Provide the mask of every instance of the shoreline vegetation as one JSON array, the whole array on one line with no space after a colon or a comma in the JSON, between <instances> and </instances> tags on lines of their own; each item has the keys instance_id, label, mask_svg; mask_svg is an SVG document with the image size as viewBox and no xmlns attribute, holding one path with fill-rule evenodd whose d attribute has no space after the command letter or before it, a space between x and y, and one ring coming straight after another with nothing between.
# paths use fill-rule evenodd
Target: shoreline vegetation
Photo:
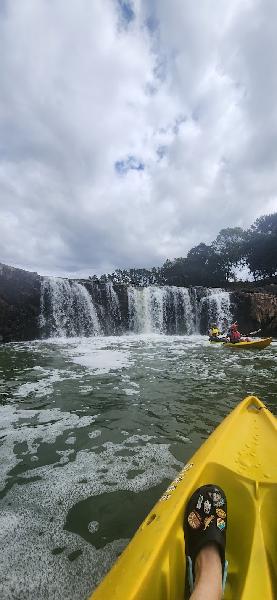
<instances>
[{"instance_id":1,"label":"shoreline vegetation","mask_svg":"<svg viewBox=\"0 0 277 600\"><path fill-rule=\"evenodd\" d=\"M239 290L251 293L261 287L261 291L268 289L272 293L277 293L277 213L273 213L258 218L247 231L239 227L222 229L214 241L209 245L201 243L189 250L186 257L167 259L161 267L116 269L111 273L105 273L99 276L95 274L87 277L58 277L62 279L82 282L109 283L142 287L150 285L188 287L221 287L231 291ZM35 276L39 279L45 278L36 272L0 263L0 276L9 278L8 272L16 272L20 275L30 277ZM244 272L244 278L240 280L240 273Z\"/></svg>"},{"instance_id":2,"label":"shoreline vegetation","mask_svg":"<svg viewBox=\"0 0 277 600\"><path fill-rule=\"evenodd\" d=\"M196 286L219 287L233 287L237 284L246 284L251 289L257 285L276 283L277 269L277 213L259 217L247 231L239 227L222 229L214 241L209 245L201 243L189 250L186 257L180 257L166 260L162 267L121 269L116 269L112 274L104 274L99 277L95 275L88 277L92 281L105 283L110 281L114 283L140 286L155 285L172 285L184 287ZM251 280L240 280L237 271L245 271Z\"/></svg>"},{"instance_id":3,"label":"shoreline vegetation","mask_svg":"<svg viewBox=\"0 0 277 600\"><path fill-rule=\"evenodd\" d=\"M186 258L178 258L166 261L162 267L150 269L118 269L113 273L98 277L94 275L87 278L48 278L57 286L69 287L70 297L79 283L83 293L83 302L93 304L93 309L101 321L103 311L110 318L110 312L114 317L119 311L120 315L118 330L127 329L128 315L128 286L143 288L149 286L171 287L180 288L196 288L188 293L202 296L201 288L220 288L229 292L233 308L234 318L239 321L245 331L255 330L262 327L264 335L277 336L277 213L260 217L247 232L237 228L222 230L210 246L201 243L189 251ZM41 337L41 312L42 292L46 278L34 273L0 263L0 342L34 339ZM236 279L236 270L240 268L247 268L252 277L252 281L240 281ZM63 311L66 304L61 297L59 310ZM109 331L116 333L111 326Z\"/></svg>"}]
</instances>

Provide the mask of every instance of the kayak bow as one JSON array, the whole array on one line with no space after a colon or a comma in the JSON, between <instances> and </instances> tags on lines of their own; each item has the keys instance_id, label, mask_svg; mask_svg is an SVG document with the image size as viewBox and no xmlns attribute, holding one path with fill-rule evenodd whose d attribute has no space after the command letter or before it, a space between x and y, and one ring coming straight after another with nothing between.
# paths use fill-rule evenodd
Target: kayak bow
<instances>
[{"instance_id":1,"label":"kayak bow","mask_svg":"<svg viewBox=\"0 0 277 600\"><path fill-rule=\"evenodd\" d=\"M209 483L214 483L222 487L226 493L228 505L228 525L226 555L229 565L227 581L224 596L225 600L277 600L277 523L276 514L277 492L277 427L275 418L259 399L249 395L223 421L189 461L152 510L112 569L92 595L90 600L179 600L184 597L185 566L183 524L185 506L193 491L200 486Z\"/></svg>"}]
</instances>

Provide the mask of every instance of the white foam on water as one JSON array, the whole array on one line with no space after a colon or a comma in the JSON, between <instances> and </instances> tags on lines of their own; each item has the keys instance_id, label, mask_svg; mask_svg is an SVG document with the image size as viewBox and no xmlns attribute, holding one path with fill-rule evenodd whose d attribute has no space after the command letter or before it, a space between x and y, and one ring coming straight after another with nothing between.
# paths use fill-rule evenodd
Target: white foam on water
<instances>
[{"instance_id":1,"label":"white foam on water","mask_svg":"<svg viewBox=\"0 0 277 600\"><path fill-rule=\"evenodd\" d=\"M89 394L87 393L93 392L94 389L98 389L100 388L96 386L94 387L90 385L80 385L79 390L80 393L83 394Z\"/></svg>"},{"instance_id":2,"label":"white foam on water","mask_svg":"<svg viewBox=\"0 0 277 600\"><path fill-rule=\"evenodd\" d=\"M63 462L64 453L60 452L62 467L57 469L54 464L35 468L25 473L26 485L14 485L8 492L2 502L2 512L0 516L0 547L3 558L2 565L4 576L0 582L0 596L9 599L19 596L24 599L35 597L37 600L69 598L79 600L87 595L114 560L119 547L124 546L127 541L117 541L98 551L77 535L64 530L64 524L68 510L77 502L90 496L114 491L127 490L138 492L156 485L166 478L174 478L181 464L176 461L169 450L169 444L161 444L149 443L152 436L137 435L126 438L122 444L104 443L102 453L80 450L73 462ZM73 550L82 550L82 557L70 563L68 557ZM65 548L59 555L53 556L52 551L56 548ZM139 472L135 477L128 479L128 474L130 470ZM94 522L90 525L94 532L99 525ZM134 445L142 441L142 445Z\"/></svg>"},{"instance_id":3,"label":"white foam on water","mask_svg":"<svg viewBox=\"0 0 277 600\"><path fill-rule=\"evenodd\" d=\"M118 350L102 350L98 352L93 352L81 354L76 356L71 356L73 362L88 368L91 369L98 374L104 374L114 370L118 370L123 368L129 366L129 361L128 357L125 353Z\"/></svg>"},{"instance_id":4,"label":"white foam on water","mask_svg":"<svg viewBox=\"0 0 277 600\"><path fill-rule=\"evenodd\" d=\"M24 410L12 404L0 408L0 428L3 434L1 452L4 459L0 466L0 480L3 486L11 469L27 455L35 467L22 472L20 476L22 485L14 484L2 500L2 511L0 517L0 544L3 576L0 580L0 596L8 600L20 597L24 600L34 597L38 600L69 598L75 600L86 597L126 544L126 540L115 541L99 551L77 535L64 530L64 524L68 510L79 501L93 495L124 490L139 492L157 485L165 478L174 478L180 465L171 454L168 444L156 444L155 436L135 435L124 432L124 441L118 444L107 442L90 450L79 450L75 457L73 446L77 440L74 432L79 428L87 428L88 448L94 438L97 442L102 433L100 429L90 430L97 416L81 416L55 408ZM88 352L90 375L116 370L130 393L139 393L139 383L131 381L130 375L126 374L121 377L122 368L134 364L130 354L137 341L126 337L123 341L105 339L94 341L51 342L65 358L68 363L82 360ZM30 381L18 387L18 398L23 399L32 392L36 398L44 397L43 391L50 390L65 379L75 378L77 386L81 392L85 375L76 375L76 371L45 369L39 365L27 374L32 378L37 371L38 382ZM36 466L37 454L41 443L54 444L66 431L68 435L64 442L66 448L56 450L56 462L45 466ZM71 563L68 557L74 550L82 550L82 555ZM36 348L43 347L44 357L49 352L45 343L36 343ZM25 442L27 450L19 453L16 445ZM88 531L95 532L99 524L91 521ZM61 553L54 556L52 552L56 548L61 548ZM148 340L138 342L143 345L154 344ZM132 477L128 479L128 472L132 470ZM88 386L89 391L98 387Z\"/></svg>"},{"instance_id":5,"label":"white foam on water","mask_svg":"<svg viewBox=\"0 0 277 600\"><path fill-rule=\"evenodd\" d=\"M15 393L15 397L24 398L31 394L35 394L39 398L49 395L53 391L53 387L56 383L70 379L78 379L80 375L71 371L67 370L55 369L44 369L39 366L35 366L33 370L39 372L43 377L35 381L25 383L20 386Z\"/></svg>"},{"instance_id":6,"label":"white foam on water","mask_svg":"<svg viewBox=\"0 0 277 600\"><path fill-rule=\"evenodd\" d=\"M130 354L129 347L129 341L128 336L123 336L122 338L118 337L114 338L108 337L80 338L63 339L63 343L61 346L59 338L55 339L54 343L58 345L61 352L67 360L86 368L98 375L108 373L111 371L121 370L132 365L133 361ZM84 386L83 392L92 390L92 386Z\"/></svg>"},{"instance_id":7,"label":"white foam on water","mask_svg":"<svg viewBox=\"0 0 277 600\"><path fill-rule=\"evenodd\" d=\"M99 522L97 521L91 521L88 525L88 531L91 533L95 533L99 528Z\"/></svg>"},{"instance_id":8,"label":"white foam on water","mask_svg":"<svg viewBox=\"0 0 277 600\"><path fill-rule=\"evenodd\" d=\"M19 505L15 512L10 506L0 512L0 548L2 549L1 560L0 595L3 600L14 600L18 598L25 600L62 600L66 599L75 600L86 599L101 577L109 568L126 545L127 540L117 540L98 550L83 540L81 537L57 527L57 521L49 522L49 515L41 511L35 513L31 510L21 509ZM73 561L69 559L73 551L81 552L81 556ZM61 552L56 555L52 554L55 547Z\"/></svg>"},{"instance_id":9,"label":"white foam on water","mask_svg":"<svg viewBox=\"0 0 277 600\"><path fill-rule=\"evenodd\" d=\"M102 434L101 430L95 430L93 431L88 433L88 437L92 439L95 438L100 437Z\"/></svg>"},{"instance_id":10,"label":"white foam on water","mask_svg":"<svg viewBox=\"0 0 277 600\"><path fill-rule=\"evenodd\" d=\"M69 436L65 441L66 444L70 445L74 445L74 444L76 441L76 437L74 436Z\"/></svg>"},{"instance_id":11,"label":"white foam on water","mask_svg":"<svg viewBox=\"0 0 277 600\"><path fill-rule=\"evenodd\" d=\"M24 473L25 479L42 478L38 481L29 483L24 487L16 485L8 493L6 497L21 504L24 495L24 506L37 507L38 498L40 510L46 510L49 515L54 512L56 516L64 514L64 510L69 510L74 503L89 495L97 495L107 491L128 490L136 492L156 485L164 479L175 475L177 470L181 465L172 455L169 449L169 444L158 444L145 441L153 436L139 436L135 435L125 439L122 443L107 442L102 446L103 450L96 452L84 450L79 451L74 461L65 463L62 469L57 469L56 464L38 467ZM128 480L128 470L139 469L145 471ZM62 497L63 503L63 508L58 508L57 503Z\"/></svg>"},{"instance_id":12,"label":"white foam on water","mask_svg":"<svg viewBox=\"0 0 277 600\"><path fill-rule=\"evenodd\" d=\"M140 442L149 442L149 441L154 439L155 436L151 436L146 434L134 434L128 438L127 443L130 444L136 444Z\"/></svg>"},{"instance_id":13,"label":"white foam on water","mask_svg":"<svg viewBox=\"0 0 277 600\"><path fill-rule=\"evenodd\" d=\"M60 458L59 463L60 464L64 464L68 462L69 460L70 455L74 454L74 450L72 449L68 449L70 450L56 450L56 454L62 457Z\"/></svg>"},{"instance_id":14,"label":"white foam on water","mask_svg":"<svg viewBox=\"0 0 277 600\"><path fill-rule=\"evenodd\" d=\"M0 406L0 423L1 439L0 484L2 488L5 484L7 475L12 468L22 461L15 452L15 444L22 443L26 443L27 447L27 451L21 453L21 456L36 454L40 443L53 444L59 436L63 434L65 430L70 430L82 427L87 427L93 424L96 417L86 415L81 417L73 413L62 412L59 408L41 410L22 410L13 405Z\"/></svg>"},{"instance_id":15,"label":"white foam on water","mask_svg":"<svg viewBox=\"0 0 277 600\"><path fill-rule=\"evenodd\" d=\"M140 392L131 388L125 388L127 389L122 388L124 389L122 390L125 394L129 396L138 395L139 393Z\"/></svg>"}]
</instances>

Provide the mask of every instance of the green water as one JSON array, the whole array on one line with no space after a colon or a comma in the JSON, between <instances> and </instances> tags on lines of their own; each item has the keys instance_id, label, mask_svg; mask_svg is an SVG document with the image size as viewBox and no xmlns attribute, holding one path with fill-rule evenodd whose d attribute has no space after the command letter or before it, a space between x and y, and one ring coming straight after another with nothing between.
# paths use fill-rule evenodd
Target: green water
<instances>
[{"instance_id":1,"label":"green water","mask_svg":"<svg viewBox=\"0 0 277 600\"><path fill-rule=\"evenodd\" d=\"M11 344L0 347L0 481L0 546L1 550L0 595L2 599L62 599L84 600L113 562L155 502L186 461L227 413L247 394L256 394L277 414L276 342L263 351L234 351L215 345L209 345L204 337L125 336L112 338L68 339Z\"/></svg>"}]
</instances>

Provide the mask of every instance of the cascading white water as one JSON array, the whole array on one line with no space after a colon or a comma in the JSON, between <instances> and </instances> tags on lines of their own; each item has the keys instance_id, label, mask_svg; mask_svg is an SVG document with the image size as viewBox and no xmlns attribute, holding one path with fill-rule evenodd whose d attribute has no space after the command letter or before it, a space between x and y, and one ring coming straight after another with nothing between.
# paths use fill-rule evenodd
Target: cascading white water
<instances>
[{"instance_id":1,"label":"cascading white water","mask_svg":"<svg viewBox=\"0 0 277 600\"><path fill-rule=\"evenodd\" d=\"M225 322L229 324L232 319L230 304L230 293L220 289L194 288L189 289L175 286L150 286L144 288L128 287L128 296L129 329L136 333L161 333L190 334L206 332L211 322L215 321L222 330L226 329Z\"/></svg>"},{"instance_id":2,"label":"cascading white water","mask_svg":"<svg viewBox=\"0 0 277 600\"><path fill-rule=\"evenodd\" d=\"M106 286L107 307L110 314L116 321L121 320L121 313L119 301L118 296L115 290L114 289L112 281L105 284L107 285Z\"/></svg>"},{"instance_id":3,"label":"cascading white water","mask_svg":"<svg viewBox=\"0 0 277 600\"><path fill-rule=\"evenodd\" d=\"M190 288L190 297L192 310L193 318L193 324L194 328L193 329L194 333L199 333L200 331L200 318L199 303L199 299L197 293L197 288Z\"/></svg>"},{"instance_id":4,"label":"cascading white water","mask_svg":"<svg viewBox=\"0 0 277 600\"><path fill-rule=\"evenodd\" d=\"M166 333L170 327L170 333L185 333L190 334L195 332L195 325L193 317L193 310L188 289L174 286L165 286L161 287L155 286L151 286L143 288L128 287L128 294L129 329L137 333Z\"/></svg>"},{"instance_id":5,"label":"cascading white water","mask_svg":"<svg viewBox=\"0 0 277 600\"><path fill-rule=\"evenodd\" d=\"M201 311L205 308L207 311L208 323L209 327L213 322L216 323L220 330L225 333L227 332L228 325L230 325L232 318L230 299L230 293L219 288L211 288L206 290L206 296L201 300L200 315L201 319Z\"/></svg>"},{"instance_id":6,"label":"cascading white water","mask_svg":"<svg viewBox=\"0 0 277 600\"><path fill-rule=\"evenodd\" d=\"M128 298L129 326L130 330L136 333L164 333L164 310L166 291L166 287L150 286L149 287L141 288L128 287Z\"/></svg>"},{"instance_id":7,"label":"cascading white water","mask_svg":"<svg viewBox=\"0 0 277 600\"><path fill-rule=\"evenodd\" d=\"M98 316L90 295L85 287L78 283L59 278L45 278L42 283L41 292L41 309L40 324L43 328L47 323L51 334L53 336L99 335L101 332L101 327L99 321Z\"/></svg>"},{"instance_id":8,"label":"cascading white water","mask_svg":"<svg viewBox=\"0 0 277 600\"><path fill-rule=\"evenodd\" d=\"M92 287L91 295L83 284L60 278L43 278L41 290L41 304L40 323L42 335L59 336L81 336L122 333L126 328L135 333L183 334L206 333L212 322L216 322L221 330L225 332L232 319L229 293L219 288L185 288L173 286L159 286L137 287L131 286L127 287L128 305L128 319L126 323L126 306L123 299L123 314L119 299L112 282L106 283L104 287ZM93 297L97 303L95 307Z\"/></svg>"},{"instance_id":9,"label":"cascading white water","mask_svg":"<svg viewBox=\"0 0 277 600\"><path fill-rule=\"evenodd\" d=\"M181 330L190 335L196 332L193 308L190 295L188 289L174 286L171 287L167 289L169 294L170 292L173 296L173 302L175 317L175 325L176 329L175 333L179 333Z\"/></svg>"}]
</instances>

